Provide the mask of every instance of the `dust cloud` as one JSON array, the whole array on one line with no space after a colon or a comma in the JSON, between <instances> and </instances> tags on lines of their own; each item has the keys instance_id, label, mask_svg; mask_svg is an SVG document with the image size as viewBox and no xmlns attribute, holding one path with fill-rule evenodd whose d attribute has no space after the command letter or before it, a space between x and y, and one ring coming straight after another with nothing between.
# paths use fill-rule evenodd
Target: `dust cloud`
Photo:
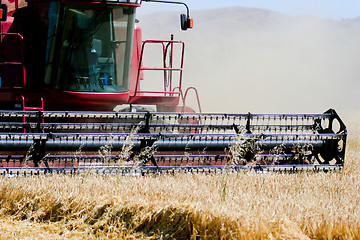
<instances>
[{"instance_id":1,"label":"dust cloud","mask_svg":"<svg viewBox=\"0 0 360 240\"><path fill-rule=\"evenodd\" d=\"M144 39L169 39L171 34L175 34L175 39L186 41L186 52L184 70L184 86L195 86L199 91L203 112L264 113L321 113L330 108L334 108L340 113L360 111L360 93L360 35L360 18L355 19L337 20L322 19L310 16L292 16L265 10L239 7L201 11L194 11L190 14L194 19L194 28L185 32L180 30L179 21L179 12L163 12L139 17ZM194 96L189 96L188 103L197 110ZM145 82L144 86L151 85L153 80L145 74ZM147 61L152 63L152 56L148 57Z\"/></svg>"}]
</instances>

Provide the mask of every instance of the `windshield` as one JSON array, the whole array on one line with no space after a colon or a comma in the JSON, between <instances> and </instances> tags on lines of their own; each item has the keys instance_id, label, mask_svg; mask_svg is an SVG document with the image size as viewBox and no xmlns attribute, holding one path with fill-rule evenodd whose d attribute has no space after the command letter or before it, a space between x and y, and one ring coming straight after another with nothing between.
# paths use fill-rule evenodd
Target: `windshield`
<instances>
[{"instance_id":1,"label":"windshield","mask_svg":"<svg viewBox=\"0 0 360 240\"><path fill-rule=\"evenodd\" d=\"M130 67L133 42L134 20L134 8L128 7L101 5L91 6L83 4L77 5L69 5L65 7L63 25L63 32L59 54L57 74L56 88L63 90L86 92L125 92L129 90Z\"/></svg>"}]
</instances>

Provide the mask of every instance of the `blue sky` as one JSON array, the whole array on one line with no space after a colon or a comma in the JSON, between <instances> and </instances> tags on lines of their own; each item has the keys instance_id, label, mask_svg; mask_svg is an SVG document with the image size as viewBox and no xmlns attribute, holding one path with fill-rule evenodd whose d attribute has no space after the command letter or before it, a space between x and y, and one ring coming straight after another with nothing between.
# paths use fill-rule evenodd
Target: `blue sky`
<instances>
[{"instance_id":1,"label":"blue sky","mask_svg":"<svg viewBox=\"0 0 360 240\"><path fill-rule=\"evenodd\" d=\"M201 10L226 7L237 6L251 7L267 9L289 14L294 15L298 15L307 14L325 18L339 19L348 18L354 18L360 16L360 0L185 0L191 10ZM138 10L138 14L143 14L152 13L157 11L174 10L182 10L182 6L173 6L169 4L151 3L144 2L142 7Z\"/></svg>"}]
</instances>

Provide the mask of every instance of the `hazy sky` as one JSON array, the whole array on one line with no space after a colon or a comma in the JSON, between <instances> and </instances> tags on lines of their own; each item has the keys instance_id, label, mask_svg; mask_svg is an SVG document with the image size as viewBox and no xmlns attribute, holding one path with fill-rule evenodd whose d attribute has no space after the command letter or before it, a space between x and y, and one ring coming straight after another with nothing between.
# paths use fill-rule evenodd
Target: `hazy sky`
<instances>
[{"instance_id":1,"label":"hazy sky","mask_svg":"<svg viewBox=\"0 0 360 240\"><path fill-rule=\"evenodd\" d=\"M354 18L360 16L360 0L204 0L184 0L190 8L190 10L200 10L235 6L239 6L260 8L272 10L293 15L309 14L320 17L337 19L348 18ZM138 10L138 14L144 14L166 10L181 10L182 6L172 6L169 4L151 3L143 2L143 6Z\"/></svg>"}]
</instances>

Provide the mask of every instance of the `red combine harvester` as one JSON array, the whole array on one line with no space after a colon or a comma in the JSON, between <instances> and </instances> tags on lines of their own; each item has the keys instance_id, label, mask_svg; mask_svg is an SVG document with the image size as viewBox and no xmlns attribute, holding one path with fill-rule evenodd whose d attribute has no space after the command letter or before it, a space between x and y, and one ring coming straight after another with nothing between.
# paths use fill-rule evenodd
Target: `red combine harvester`
<instances>
[{"instance_id":1,"label":"red combine harvester","mask_svg":"<svg viewBox=\"0 0 360 240\"><path fill-rule=\"evenodd\" d=\"M228 166L234 169L255 169L260 170L337 169L344 165L346 138L346 127L333 109L321 114L219 114L201 113L198 92L194 86L183 90L182 79L185 43L173 40L142 40L141 29L135 18L136 9L146 2L172 3L185 6L188 13L179 15L182 31L192 27L193 23L186 3L157 0L83 0L79 1L63 0L28 0L24 2L16 0L1 3L0 18L0 166L4 173L15 172L19 173L32 171L57 172L79 171L85 169L127 172L137 167L138 171L215 171ZM162 59L160 67L144 67L143 56L148 45L160 45ZM163 75L161 90L146 90L142 88L145 71L158 71ZM189 92L194 93L197 100L199 114L185 104ZM175 60L175 51L179 52L179 59ZM152 111L150 107L155 107L157 111Z\"/></svg>"}]
</instances>

